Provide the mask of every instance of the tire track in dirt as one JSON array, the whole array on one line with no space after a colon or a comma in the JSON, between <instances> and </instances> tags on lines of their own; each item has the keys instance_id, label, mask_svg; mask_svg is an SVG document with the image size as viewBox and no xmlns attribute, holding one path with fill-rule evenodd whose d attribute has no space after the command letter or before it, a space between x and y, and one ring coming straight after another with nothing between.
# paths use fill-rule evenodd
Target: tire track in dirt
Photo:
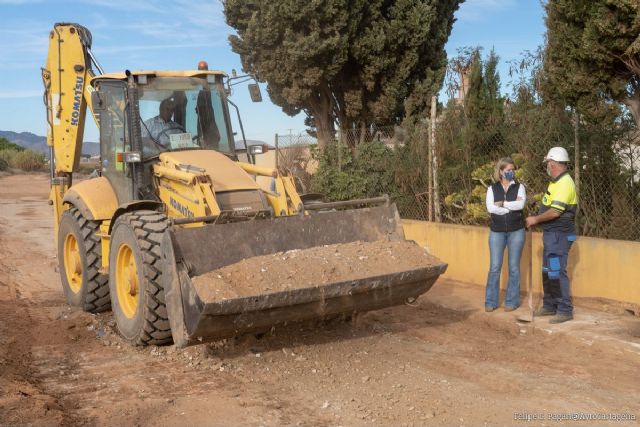
<instances>
[{"instance_id":1,"label":"tire track in dirt","mask_svg":"<svg viewBox=\"0 0 640 427\"><path fill-rule=\"evenodd\" d=\"M114 332L111 313L97 316L71 309L65 303L60 287L54 254L50 209L45 203L46 197L27 196L15 189L19 183L26 190L32 189L31 184L18 182L20 177L11 177L15 183L0 187L0 317L0 387L4 392L0 398L0 424L33 425L106 425L121 424L212 425L212 418L250 426L263 419L274 425L289 424L298 417L285 415L287 404L279 402L263 390L243 387L243 382L232 376L223 363L202 363L201 353L205 347L178 351L173 347L157 348L131 348ZM307 418L322 426L327 421L313 416ZM2 191L9 188L14 188L8 201ZM302 406L290 409L297 412ZM36 177L36 184L44 178Z\"/></svg>"},{"instance_id":2,"label":"tire track in dirt","mask_svg":"<svg viewBox=\"0 0 640 427\"><path fill-rule=\"evenodd\" d=\"M450 295L449 282L441 282L416 304L377 311L356 317L351 323L335 322L282 326L263 336L247 336L181 350L173 346L132 348L114 332L111 312L93 315L70 309L64 301L56 266L50 207L46 205L47 180L44 176L19 176L0 179L0 370L0 420L0 424L30 425L315 425L513 425L513 412L562 411L638 412L637 399L640 388L639 356L614 343L586 342L568 334L526 329L524 334L516 324L480 312L477 308L451 309L433 302ZM638 328L630 327L625 334L637 337Z\"/></svg>"}]
</instances>

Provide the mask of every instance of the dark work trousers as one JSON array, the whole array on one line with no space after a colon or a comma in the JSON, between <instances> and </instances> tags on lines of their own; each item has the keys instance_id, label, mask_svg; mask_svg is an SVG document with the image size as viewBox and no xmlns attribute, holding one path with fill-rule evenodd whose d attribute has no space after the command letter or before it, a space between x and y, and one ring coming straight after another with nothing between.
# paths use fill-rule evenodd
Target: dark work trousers
<instances>
[{"instance_id":1,"label":"dark work trousers","mask_svg":"<svg viewBox=\"0 0 640 427\"><path fill-rule=\"evenodd\" d=\"M574 233L543 231L543 271L542 275L544 295L543 300L543 304L546 309L553 310L561 314L573 315L573 308L570 290L570 283L566 268L568 260L569 251L575 238Z\"/></svg>"}]
</instances>

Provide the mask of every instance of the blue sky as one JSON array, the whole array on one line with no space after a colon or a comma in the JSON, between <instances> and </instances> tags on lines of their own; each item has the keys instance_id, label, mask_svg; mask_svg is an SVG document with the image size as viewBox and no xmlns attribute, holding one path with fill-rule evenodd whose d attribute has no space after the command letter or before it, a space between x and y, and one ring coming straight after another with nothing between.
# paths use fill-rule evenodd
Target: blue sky
<instances>
[{"instance_id":1,"label":"blue sky","mask_svg":"<svg viewBox=\"0 0 640 427\"><path fill-rule=\"evenodd\" d=\"M0 14L3 18L3 24L0 28L0 130L27 131L42 135L46 133L40 69L45 62L48 44L48 34L54 22L77 22L89 28L93 35L93 51L106 72L128 69L193 69L201 58L207 60L211 68L229 72L233 69L241 71L240 58L231 51L227 38L234 31L225 24L220 0L197 1L181 0L0 0ZM523 50L533 50L544 41L543 8L539 0L466 0L456 14L457 20L446 48L451 58L459 47L480 45L488 52L493 47L502 60L500 69L504 92L508 92L507 61L517 58ZM247 138L272 142L275 134L299 133L304 130L304 116L289 117L269 101L263 85L263 103L251 104L246 87L236 86L232 99L240 108ZM97 141L99 135L90 118L84 140Z\"/></svg>"}]
</instances>

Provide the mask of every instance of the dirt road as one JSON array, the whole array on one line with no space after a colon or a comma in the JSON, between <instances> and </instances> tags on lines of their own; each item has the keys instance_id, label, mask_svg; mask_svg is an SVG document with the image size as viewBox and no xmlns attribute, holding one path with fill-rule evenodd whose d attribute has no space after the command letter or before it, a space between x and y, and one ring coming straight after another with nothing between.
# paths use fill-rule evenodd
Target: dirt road
<instances>
[{"instance_id":1,"label":"dirt road","mask_svg":"<svg viewBox=\"0 0 640 427\"><path fill-rule=\"evenodd\" d=\"M280 328L261 338L251 336L182 350L169 347L133 348L124 344L114 332L111 313L96 316L69 309L65 304L56 267L50 207L46 203L48 183L44 175L19 175L0 178L0 425L235 425L310 425L317 426L408 425L637 425L640 414L640 318L578 308L575 322L549 327L545 321L537 319L535 328L516 324L514 313L483 313L481 288L442 280L413 306L403 306L362 315L356 321ZM566 414L581 416L606 415L619 420L555 421ZM542 422L521 420L542 415L548 418ZM636 419L619 422L626 415Z\"/></svg>"}]
</instances>

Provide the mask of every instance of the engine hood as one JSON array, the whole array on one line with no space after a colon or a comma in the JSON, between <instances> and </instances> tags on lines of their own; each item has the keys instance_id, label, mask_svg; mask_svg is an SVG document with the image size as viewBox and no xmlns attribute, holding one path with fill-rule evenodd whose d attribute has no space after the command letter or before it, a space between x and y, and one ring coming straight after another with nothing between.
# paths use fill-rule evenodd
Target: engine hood
<instances>
[{"instance_id":1,"label":"engine hood","mask_svg":"<svg viewBox=\"0 0 640 427\"><path fill-rule=\"evenodd\" d=\"M219 192L243 190L260 190L260 186L255 181L252 177L241 168L235 162L225 155L212 150L190 150L186 151L166 152L160 154L159 158L162 165L171 168L187 171L191 169L193 172L203 170L210 177L215 193Z\"/></svg>"}]
</instances>

